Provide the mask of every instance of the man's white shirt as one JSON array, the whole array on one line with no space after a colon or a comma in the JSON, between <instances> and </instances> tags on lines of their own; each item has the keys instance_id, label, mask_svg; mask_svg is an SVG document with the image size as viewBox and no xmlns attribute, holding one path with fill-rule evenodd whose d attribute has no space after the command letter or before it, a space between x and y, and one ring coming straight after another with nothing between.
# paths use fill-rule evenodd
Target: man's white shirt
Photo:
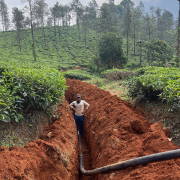
<instances>
[{"instance_id":1,"label":"man's white shirt","mask_svg":"<svg viewBox=\"0 0 180 180\"><path fill-rule=\"evenodd\" d=\"M80 116L84 115L82 114L84 110L84 105L88 106L85 108L88 109L90 105L90 103L89 105L86 101L82 100L81 99L80 103L77 103L77 101L73 101L70 105L71 108L73 108L74 106L75 110L75 115Z\"/></svg>"}]
</instances>

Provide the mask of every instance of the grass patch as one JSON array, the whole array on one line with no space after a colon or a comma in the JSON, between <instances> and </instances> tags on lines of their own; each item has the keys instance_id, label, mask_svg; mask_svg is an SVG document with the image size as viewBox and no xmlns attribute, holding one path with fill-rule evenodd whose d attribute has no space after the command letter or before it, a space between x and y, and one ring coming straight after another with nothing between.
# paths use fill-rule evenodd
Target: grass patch
<instances>
[{"instance_id":1,"label":"grass patch","mask_svg":"<svg viewBox=\"0 0 180 180\"><path fill-rule=\"evenodd\" d=\"M123 100L130 102L133 100L128 96L128 91L126 83L126 80L119 80L111 81L107 79L103 78L97 78L99 77L95 78L86 82L96 85L98 88L109 91L112 95L117 95L117 97L119 97Z\"/></svg>"}]
</instances>

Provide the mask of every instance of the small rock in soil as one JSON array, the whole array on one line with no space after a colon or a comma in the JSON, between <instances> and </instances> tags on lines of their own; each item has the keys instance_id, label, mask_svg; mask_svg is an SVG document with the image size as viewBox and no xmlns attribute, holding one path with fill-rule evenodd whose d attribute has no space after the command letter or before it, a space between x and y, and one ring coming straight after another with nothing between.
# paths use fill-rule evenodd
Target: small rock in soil
<instances>
[{"instance_id":1,"label":"small rock in soil","mask_svg":"<svg viewBox=\"0 0 180 180\"><path fill-rule=\"evenodd\" d=\"M48 139L49 138L53 135L52 134L50 131L47 135Z\"/></svg>"},{"instance_id":2,"label":"small rock in soil","mask_svg":"<svg viewBox=\"0 0 180 180\"><path fill-rule=\"evenodd\" d=\"M111 173L110 176L110 178L112 178L116 176L116 173Z\"/></svg>"}]
</instances>

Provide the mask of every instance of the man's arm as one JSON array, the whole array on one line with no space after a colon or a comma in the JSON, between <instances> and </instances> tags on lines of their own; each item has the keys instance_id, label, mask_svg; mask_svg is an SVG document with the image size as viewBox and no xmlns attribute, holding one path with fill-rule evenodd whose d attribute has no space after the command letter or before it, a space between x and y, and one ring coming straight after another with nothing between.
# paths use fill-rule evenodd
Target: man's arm
<instances>
[{"instance_id":1,"label":"man's arm","mask_svg":"<svg viewBox=\"0 0 180 180\"><path fill-rule=\"evenodd\" d=\"M68 106L71 106L69 107L75 111L75 109L73 105L74 105L74 101Z\"/></svg>"},{"instance_id":2,"label":"man's arm","mask_svg":"<svg viewBox=\"0 0 180 180\"><path fill-rule=\"evenodd\" d=\"M84 103L86 106L86 108L83 112L84 115L88 109L90 105L91 104L88 104L85 100Z\"/></svg>"}]
</instances>

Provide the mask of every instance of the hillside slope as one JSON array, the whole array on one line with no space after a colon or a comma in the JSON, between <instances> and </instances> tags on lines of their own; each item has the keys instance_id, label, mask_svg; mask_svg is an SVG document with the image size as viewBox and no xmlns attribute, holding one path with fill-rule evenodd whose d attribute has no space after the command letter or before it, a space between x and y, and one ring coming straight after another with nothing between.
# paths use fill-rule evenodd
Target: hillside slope
<instances>
[{"instance_id":1,"label":"hillside slope","mask_svg":"<svg viewBox=\"0 0 180 180\"><path fill-rule=\"evenodd\" d=\"M32 63L39 65L45 64L60 69L66 69L71 68L77 66L88 66L89 61L92 57L96 43L96 34L92 30L87 32L87 41L85 46L85 38L84 33L81 29L80 36L77 30L77 26L72 26L67 29L67 28L60 27L60 39L59 36L59 27L56 27L56 32L54 31L54 27L45 27L45 43L42 32L42 28L35 29L35 41L37 57L37 61L35 63L33 59L31 36L31 33L29 29L24 31L20 38L23 38L21 45L21 53L16 36L16 31L2 32L0 34L0 53L1 55L0 60L5 61L12 61Z\"/></svg>"}]
</instances>

